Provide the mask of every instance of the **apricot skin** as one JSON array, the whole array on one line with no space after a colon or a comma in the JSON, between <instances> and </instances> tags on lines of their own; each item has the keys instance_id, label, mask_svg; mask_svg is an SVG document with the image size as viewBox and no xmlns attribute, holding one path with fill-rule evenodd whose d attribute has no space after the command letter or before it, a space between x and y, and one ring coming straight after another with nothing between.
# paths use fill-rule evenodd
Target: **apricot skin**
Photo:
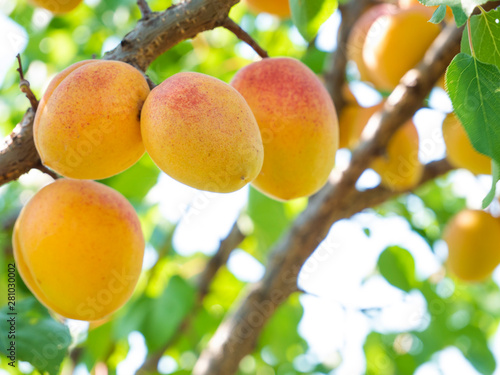
<instances>
[{"instance_id":1,"label":"apricot skin","mask_svg":"<svg viewBox=\"0 0 500 375\"><path fill-rule=\"evenodd\" d=\"M363 60L370 80L377 89L389 91L393 90L407 71L415 67L423 57L425 53L441 30L440 26L428 22L433 10L420 6L414 6L409 8L400 10L394 14L382 15L375 21L368 31L363 47Z\"/></svg>"},{"instance_id":2,"label":"apricot skin","mask_svg":"<svg viewBox=\"0 0 500 375\"><path fill-rule=\"evenodd\" d=\"M192 73L179 73L167 79L152 91L145 103L141 119L142 136L147 151L158 167L173 178L187 185L202 190L224 193L236 191L254 179L258 174L262 166L264 154L261 136L254 115L242 96L231 86L215 78L203 74Z\"/></svg>"},{"instance_id":3,"label":"apricot skin","mask_svg":"<svg viewBox=\"0 0 500 375\"><path fill-rule=\"evenodd\" d=\"M356 65L360 74L360 79L363 81L371 81L370 72L363 59L363 49L368 32L380 16L394 14L399 11L396 5L384 3L373 6L361 15L354 25L348 39L347 48L347 54L349 59L356 63ZM384 26L377 24L376 28L381 28Z\"/></svg>"},{"instance_id":4,"label":"apricot skin","mask_svg":"<svg viewBox=\"0 0 500 375\"><path fill-rule=\"evenodd\" d=\"M418 133L411 119L394 133L388 144L385 151L385 155L377 158L373 161L371 166L380 176L382 185L394 191L402 191L414 187L421 178L423 171L423 167L418 158L419 141L418 137Z\"/></svg>"},{"instance_id":5,"label":"apricot skin","mask_svg":"<svg viewBox=\"0 0 500 375\"><path fill-rule=\"evenodd\" d=\"M246 0L247 5L253 12L258 13L264 12L275 15L279 17L284 18L290 17L291 13L289 4L289 0L271 0L273 1L265 0Z\"/></svg>"},{"instance_id":6,"label":"apricot skin","mask_svg":"<svg viewBox=\"0 0 500 375\"><path fill-rule=\"evenodd\" d=\"M343 108L339 118L339 131L340 135L339 142L339 148L346 148L353 149L358 145L363 130L370 119L374 114L382 109L384 102L378 104L370 107L363 107L356 103L349 103Z\"/></svg>"},{"instance_id":7,"label":"apricot skin","mask_svg":"<svg viewBox=\"0 0 500 375\"><path fill-rule=\"evenodd\" d=\"M62 14L67 13L77 7L83 0L29 0L33 5L41 7L55 14Z\"/></svg>"},{"instance_id":8,"label":"apricot skin","mask_svg":"<svg viewBox=\"0 0 500 375\"><path fill-rule=\"evenodd\" d=\"M287 200L311 195L318 191L326 182L335 162L335 155L338 148L338 122L336 112L329 94L314 73L301 62L290 58L268 58L253 63L240 70L234 77L231 83L246 99L256 118L260 128L264 145L264 162L260 175L251 183L255 188L274 199Z\"/></svg>"},{"instance_id":9,"label":"apricot skin","mask_svg":"<svg viewBox=\"0 0 500 375\"><path fill-rule=\"evenodd\" d=\"M446 146L447 154L447 158L454 167L466 169L475 174L491 174L491 160L486 156L476 151L473 147L462 125L454 113L448 114L443 122L443 136Z\"/></svg>"},{"instance_id":10,"label":"apricot skin","mask_svg":"<svg viewBox=\"0 0 500 375\"><path fill-rule=\"evenodd\" d=\"M22 279L38 300L49 309L66 318L91 321L103 319L121 307L131 296L141 271L145 243L138 218L132 206L121 194L106 186L93 181L60 179L40 190L24 207L15 225L13 237L14 256Z\"/></svg>"},{"instance_id":11,"label":"apricot skin","mask_svg":"<svg viewBox=\"0 0 500 375\"><path fill-rule=\"evenodd\" d=\"M60 73L52 80L42 98L35 117L34 126L34 135L35 145L44 164L65 177L81 179L103 179L122 172L134 164L145 153L141 137L139 116L143 104L149 92L149 87L145 79L138 70L127 64L116 61L98 61L90 60L76 63Z\"/></svg>"},{"instance_id":12,"label":"apricot skin","mask_svg":"<svg viewBox=\"0 0 500 375\"><path fill-rule=\"evenodd\" d=\"M460 279L466 281L481 281L489 276L500 262L500 252L498 248L500 241L500 221L484 211L467 209L460 212L449 222L443 234L443 240L448 244L448 256L447 265L450 271Z\"/></svg>"}]
</instances>

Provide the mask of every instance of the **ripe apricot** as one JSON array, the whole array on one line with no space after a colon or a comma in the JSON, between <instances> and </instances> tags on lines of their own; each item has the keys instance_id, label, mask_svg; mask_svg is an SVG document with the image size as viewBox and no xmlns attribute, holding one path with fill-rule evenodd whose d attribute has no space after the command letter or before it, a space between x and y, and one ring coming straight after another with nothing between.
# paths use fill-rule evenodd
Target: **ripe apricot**
<instances>
[{"instance_id":1,"label":"ripe apricot","mask_svg":"<svg viewBox=\"0 0 500 375\"><path fill-rule=\"evenodd\" d=\"M448 244L448 256L447 265L450 271L459 278L465 281L481 281L488 277L500 262L500 252L497 247L500 242L500 223L498 219L483 211L466 209L454 216L448 224L443 234L443 240Z\"/></svg>"},{"instance_id":2,"label":"ripe apricot","mask_svg":"<svg viewBox=\"0 0 500 375\"><path fill-rule=\"evenodd\" d=\"M139 119L142 106L149 92L149 87L145 79L137 69L125 63L117 61L88 60L74 64L60 73L51 81L40 102L34 121L34 141L43 163L65 177L81 179L103 179L121 172L133 165L145 153L141 137Z\"/></svg>"},{"instance_id":3,"label":"ripe apricot","mask_svg":"<svg viewBox=\"0 0 500 375\"><path fill-rule=\"evenodd\" d=\"M363 58L363 49L368 32L373 24L374 28L371 33L376 32L373 30L384 28L383 24L376 23L379 18L383 15L388 15L398 13L398 7L392 4L383 3L374 6L365 11L355 23L350 33L347 45L347 55L349 59L356 63L356 65L360 74L360 79L363 81L371 81L369 68L367 68Z\"/></svg>"},{"instance_id":4,"label":"ripe apricot","mask_svg":"<svg viewBox=\"0 0 500 375\"><path fill-rule=\"evenodd\" d=\"M363 60L368 74L369 80L378 89L390 91L395 88L405 73L416 66L441 30L440 26L428 22L433 10L420 6L414 6L409 8L400 10L393 14L385 14L377 18L368 31L363 47Z\"/></svg>"},{"instance_id":5,"label":"ripe apricot","mask_svg":"<svg viewBox=\"0 0 500 375\"><path fill-rule=\"evenodd\" d=\"M263 161L263 148L261 136L254 115L242 96L231 86L215 78L203 74L190 72L175 74L153 89L144 105L141 120L142 134L147 152L158 167L173 178L185 184L198 189L224 193L236 191L254 179L260 171Z\"/></svg>"},{"instance_id":6,"label":"ripe apricot","mask_svg":"<svg viewBox=\"0 0 500 375\"><path fill-rule=\"evenodd\" d=\"M422 176L423 167L418 158L419 143L418 134L415 126L411 120L410 120L396 131L396 132L390 140L385 151L385 155L379 157L374 160L371 166L381 177L381 184L393 190L398 191L405 190L415 186Z\"/></svg>"},{"instance_id":7,"label":"ripe apricot","mask_svg":"<svg viewBox=\"0 0 500 375\"><path fill-rule=\"evenodd\" d=\"M326 182L335 162L335 155L338 148L338 122L336 112L329 94L314 73L300 61L290 58L267 58L251 64L238 71L231 83L246 99L256 118L261 132L264 145L264 162L260 175L251 183L255 188L275 199L287 200L311 195L319 190Z\"/></svg>"},{"instance_id":8,"label":"ripe apricot","mask_svg":"<svg viewBox=\"0 0 500 375\"><path fill-rule=\"evenodd\" d=\"M33 5L41 7L55 14L63 14L68 12L72 10L78 6L83 0L29 0Z\"/></svg>"},{"instance_id":9,"label":"ripe apricot","mask_svg":"<svg viewBox=\"0 0 500 375\"><path fill-rule=\"evenodd\" d=\"M289 0L274 0L270 1L266 0L246 0L246 3L251 10L256 13L264 12L278 16L282 18L290 17L291 13L289 4Z\"/></svg>"},{"instance_id":10,"label":"ripe apricot","mask_svg":"<svg viewBox=\"0 0 500 375\"><path fill-rule=\"evenodd\" d=\"M144 249L144 240L139 221L134 209L124 197L113 189L94 181L80 180L60 179L40 190L27 204L22 210L16 222L13 235L14 256L22 279L38 300L51 310L66 318L91 321L100 320L120 308L131 296L141 271Z\"/></svg>"},{"instance_id":11,"label":"ripe apricot","mask_svg":"<svg viewBox=\"0 0 500 375\"><path fill-rule=\"evenodd\" d=\"M475 150L470 142L466 132L459 120L453 113L449 113L444 120L442 128L443 136L446 146L447 158L454 167L467 169L475 174L491 174L491 159Z\"/></svg>"},{"instance_id":12,"label":"ripe apricot","mask_svg":"<svg viewBox=\"0 0 500 375\"><path fill-rule=\"evenodd\" d=\"M384 102L378 104L370 107L363 107L356 103L349 103L343 108L339 118L339 148L346 148L353 149L359 142L362 132L369 120L374 114L382 109Z\"/></svg>"}]
</instances>

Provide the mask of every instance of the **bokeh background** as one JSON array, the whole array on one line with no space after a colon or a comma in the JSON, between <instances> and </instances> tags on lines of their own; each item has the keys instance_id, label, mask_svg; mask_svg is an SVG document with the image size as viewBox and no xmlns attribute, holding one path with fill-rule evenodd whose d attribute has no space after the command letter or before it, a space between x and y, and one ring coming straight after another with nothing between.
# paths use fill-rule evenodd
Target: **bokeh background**
<instances>
[{"instance_id":1,"label":"bokeh background","mask_svg":"<svg viewBox=\"0 0 500 375\"><path fill-rule=\"evenodd\" d=\"M452 215L465 207L478 208L491 183L490 176L475 176L461 169L427 184L414 192L334 224L329 234L301 271L298 283L302 292L294 294L278 311L262 333L255 352L242 360L239 373L265 375L320 374L356 375L361 374L500 374L495 366L500 354L500 314L499 271L483 283L465 284L448 275L443 265L447 257L447 247L440 238L444 226ZM147 241L143 273L133 298L108 322L96 328L74 321L65 322L72 337L69 356L57 355L49 361L49 367L62 360L62 373L87 374L134 374L149 355L168 345L157 366L159 374L190 374L197 357L225 315L235 306L248 284L259 280L263 275L269 250L307 205L307 198L285 203L276 202L247 187L231 194L204 193L185 186L160 173L146 154L134 167L115 177L102 181L125 195L138 211ZM140 16L134 0L89 0L64 17L55 17L41 9L35 9L24 0L0 0L0 137L10 133L30 104L18 88L15 55L21 53L26 77L38 98L54 75L74 62L97 57L116 46L126 33L132 29ZM155 61L147 72L155 84L180 71L197 71L229 81L238 69L259 58L253 50L225 29L219 28L177 45ZM320 75L324 70L331 52L336 49L336 33L341 18L337 12L323 25L314 43L306 43L291 22L263 14L256 16L248 12L244 3L233 8L231 16L273 56L297 57ZM0 291L6 291L7 263L12 262L11 236L13 223L21 207L52 178L35 170L0 188ZM423 163L443 158L446 152L441 133L441 121L452 108L445 92L437 87L414 117L421 143L420 158ZM236 221L245 238L217 274L201 304L197 302L196 279ZM18 278L17 300L26 311L25 334L38 336L67 329L48 315ZM363 106L375 105L383 96L359 80L355 66L347 66L351 91ZM5 355L0 356L0 374L33 373L33 365L21 361L16 372L7 366ZM379 177L368 169L357 184L361 190L378 185ZM344 169L350 159L350 151L338 150L336 169ZM167 0L149 0L152 10L163 10L172 4ZM0 307L5 306L7 299L1 293ZM190 325L180 324L190 315ZM492 210L496 215L499 206L494 202Z\"/></svg>"}]
</instances>

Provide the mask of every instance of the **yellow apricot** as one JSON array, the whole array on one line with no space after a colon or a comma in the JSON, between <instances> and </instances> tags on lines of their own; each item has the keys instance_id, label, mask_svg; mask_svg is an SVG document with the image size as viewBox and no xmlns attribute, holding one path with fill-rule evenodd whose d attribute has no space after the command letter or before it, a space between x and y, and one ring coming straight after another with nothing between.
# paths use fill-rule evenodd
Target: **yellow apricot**
<instances>
[{"instance_id":1,"label":"yellow apricot","mask_svg":"<svg viewBox=\"0 0 500 375\"><path fill-rule=\"evenodd\" d=\"M398 8L392 4L383 3L374 6L365 11L355 23L349 36L347 46L347 53L348 59L356 63L362 81L371 81L370 72L363 59L363 48L369 29L375 24L377 28L381 28L382 26L375 22L383 15L388 15L398 13Z\"/></svg>"},{"instance_id":2,"label":"yellow apricot","mask_svg":"<svg viewBox=\"0 0 500 375\"><path fill-rule=\"evenodd\" d=\"M401 10L394 14L384 15L378 17L369 30L363 46L363 60L368 72L370 80L377 89L390 91L395 88L404 74L418 64L431 44L440 32L440 26L428 22L433 10L418 6L414 6L409 8Z\"/></svg>"},{"instance_id":3,"label":"yellow apricot","mask_svg":"<svg viewBox=\"0 0 500 375\"><path fill-rule=\"evenodd\" d=\"M475 174L491 174L491 159L475 150L472 145L465 130L457 117L453 113L449 113L444 120L442 128L444 141L445 141L447 154L447 158L454 167L467 169Z\"/></svg>"},{"instance_id":4,"label":"yellow apricot","mask_svg":"<svg viewBox=\"0 0 500 375\"><path fill-rule=\"evenodd\" d=\"M33 5L41 7L55 14L63 14L68 12L72 10L78 6L83 0L29 0Z\"/></svg>"},{"instance_id":5,"label":"yellow apricot","mask_svg":"<svg viewBox=\"0 0 500 375\"><path fill-rule=\"evenodd\" d=\"M22 210L16 222L13 235L14 256L22 279L38 300L49 309L66 318L91 321L102 319L120 308L131 296L141 271L145 243L138 218L132 206L122 195L110 188L94 181L82 180L60 179L40 190L27 204Z\"/></svg>"},{"instance_id":6,"label":"yellow apricot","mask_svg":"<svg viewBox=\"0 0 500 375\"><path fill-rule=\"evenodd\" d=\"M339 118L339 148L347 148L352 149L356 147L359 142L362 132L369 120L374 114L382 109L384 102L378 104L370 107L363 107L358 104L348 104L343 108Z\"/></svg>"},{"instance_id":7,"label":"yellow apricot","mask_svg":"<svg viewBox=\"0 0 500 375\"><path fill-rule=\"evenodd\" d=\"M500 221L484 211L466 209L455 215L447 225L443 234L443 240L448 244L448 256L447 265L450 271L460 279L466 281L481 281L489 276L500 262L500 252L498 248L500 241Z\"/></svg>"},{"instance_id":8,"label":"yellow apricot","mask_svg":"<svg viewBox=\"0 0 500 375\"><path fill-rule=\"evenodd\" d=\"M390 140L385 151L385 155L376 158L372 163L371 168L379 174L381 178L381 184L395 191L405 190L415 186L422 176L423 167L418 158L419 141L417 129L411 120L399 128Z\"/></svg>"},{"instance_id":9,"label":"yellow apricot","mask_svg":"<svg viewBox=\"0 0 500 375\"><path fill-rule=\"evenodd\" d=\"M119 173L133 165L145 153L140 131L140 114L142 106L149 92L149 87L145 79L137 69L123 62L111 61L89 60L74 64L57 75L51 82L41 100L34 121L34 141L43 163L65 177L84 179L103 179Z\"/></svg>"},{"instance_id":10,"label":"yellow apricot","mask_svg":"<svg viewBox=\"0 0 500 375\"><path fill-rule=\"evenodd\" d=\"M223 193L236 191L251 181L258 175L263 163L263 148L261 136L254 115L242 96L231 86L215 78L203 74L190 72L175 74L153 89L144 105L141 120L142 137L147 151L158 167L173 178L185 184L198 189Z\"/></svg>"},{"instance_id":11,"label":"yellow apricot","mask_svg":"<svg viewBox=\"0 0 500 375\"><path fill-rule=\"evenodd\" d=\"M290 17L291 13L289 4L289 0L271 0L273 1L265 0L246 0L246 3L251 10L256 13L264 12L278 16L284 18Z\"/></svg>"},{"instance_id":12,"label":"yellow apricot","mask_svg":"<svg viewBox=\"0 0 500 375\"><path fill-rule=\"evenodd\" d=\"M311 195L319 190L326 182L335 162L335 155L338 148L338 122L336 112L329 94L314 73L300 61L290 58L267 58L251 64L238 71L231 83L246 99L256 118L261 132L264 145L264 162L261 172L251 185L274 199L287 200Z\"/></svg>"}]
</instances>

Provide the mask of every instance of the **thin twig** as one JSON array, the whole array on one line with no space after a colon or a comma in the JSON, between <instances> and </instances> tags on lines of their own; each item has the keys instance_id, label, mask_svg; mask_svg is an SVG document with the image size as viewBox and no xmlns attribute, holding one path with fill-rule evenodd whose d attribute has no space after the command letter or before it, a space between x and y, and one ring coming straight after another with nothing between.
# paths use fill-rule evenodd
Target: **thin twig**
<instances>
[{"instance_id":1,"label":"thin twig","mask_svg":"<svg viewBox=\"0 0 500 375\"><path fill-rule=\"evenodd\" d=\"M38 101L33 93L30 88L30 84L24 77L21 58L20 54L16 55L18 62L19 66L17 70L20 76L20 81L19 86L21 91L26 94L26 96L30 102L33 109L35 111L37 110L39 102Z\"/></svg>"},{"instance_id":2,"label":"thin twig","mask_svg":"<svg viewBox=\"0 0 500 375\"><path fill-rule=\"evenodd\" d=\"M246 43L255 50L256 53L262 58L268 58L269 56L267 52L246 32L236 23L228 17L224 21L221 26L232 32L232 33L242 41Z\"/></svg>"},{"instance_id":3,"label":"thin twig","mask_svg":"<svg viewBox=\"0 0 500 375\"><path fill-rule=\"evenodd\" d=\"M139 375L146 374L156 371L159 362L166 350L174 344L191 325L192 321L195 317L202 305L203 300L209 292L209 288L218 271L227 261L231 253L246 237L239 229L237 222L235 222L228 235L220 243L218 250L210 259L207 263L204 269L197 278L197 293L196 304L189 314L184 318L176 332L176 334L158 350L150 355L141 367L137 372Z\"/></svg>"},{"instance_id":4,"label":"thin twig","mask_svg":"<svg viewBox=\"0 0 500 375\"><path fill-rule=\"evenodd\" d=\"M146 0L137 0L137 4L142 16L143 21L144 20L148 19L151 15L153 13Z\"/></svg>"},{"instance_id":5,"label":"thin twig","mask_svg":"<svg viewBox=\"0 0 500 375\"><path fill-rule=\"evenodd\" d=\"M44 165L43 165L40 160L40 164L35 167L35 168L51 177L55 180L61 177L56 173L48 168Z\"/></svg>"}]
</instances>

